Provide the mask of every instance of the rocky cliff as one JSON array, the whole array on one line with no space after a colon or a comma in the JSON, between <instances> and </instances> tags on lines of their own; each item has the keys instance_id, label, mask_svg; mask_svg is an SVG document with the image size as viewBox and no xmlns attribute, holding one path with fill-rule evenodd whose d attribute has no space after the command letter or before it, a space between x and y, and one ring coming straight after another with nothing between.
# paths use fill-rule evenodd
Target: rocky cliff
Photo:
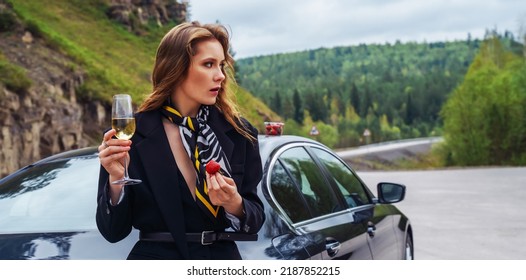
<instances>
[{"instance_id":1,"label":"rocky cliff","mask_svg":"<svg viewBox=\"0 0 526 280\"><path fill-rule=\"evenodd\" d=\"M42 158L59 152L96 144L100 139L101 132L109 123L109 112L112 106L96 100L81 100L77 91L84 83L86 76L82 68L70 58L48 44L44 38L30 32L31 29L18 19L6 1L0 0L0 54L8 63L23 68L32 85L22 90L13 90L0 80L0 178L24 166ZM161 24L170 16L186 17L185 4L175 5L176 1L145 0L113 1L109 2L108 16L120 18L123 24L127 24L125 18L138 18L142 21L155 20Z\"/></svg>"},{"instance_id":2,"label":"rocky cliff","mask_svg":"<svg viewBox=\"0 0 526 280\"><path fill-rule=\"evenodd\" d=\"M141 34L141 26L145 25L150 21L154 21L157 25L161 26L172 20L179 22L185 21L187 16L187 0L180 3L175 0L111 0L107 15L111 18L123 24L131 31Z\"/></svg>"}]
</instances>

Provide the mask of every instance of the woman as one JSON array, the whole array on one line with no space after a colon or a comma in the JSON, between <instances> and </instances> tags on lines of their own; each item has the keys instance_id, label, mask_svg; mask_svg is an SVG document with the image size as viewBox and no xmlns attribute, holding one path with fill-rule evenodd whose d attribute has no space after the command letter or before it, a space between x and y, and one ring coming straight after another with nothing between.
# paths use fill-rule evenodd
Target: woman
<instances>
[{"instance_id":1,"label":"woman","mask_svg":"<svg viewBox=\"0 0 526 280\"><path fill-rule=\"evenodd\" d=\"M136 116L136 131L131 141L115 139L113 129L105 133L99 151L101 165L96 219L99 230L108 241L117 242L126 237L134 227L140 230L140 239L129 254L128 259L241 259L235 241L252 241L264 222L263 206L255 191L263 173L257 142L257 130L240 116L231 98L232 94L229 85L234 76L225 68L233 66L233 58L228 54L229 34L223 26L215 24L202 25L197 22L179 24L168 32L162 40L158 48L152 76L153 90L140 107ZM141 179L142 184L126 186L110 184L115 180L122 178L124 173L124 157L129 157L129 176ZM213 160L221 164L221 171L214 174L205 171L205 166Z\"/></svg>"}]
</instances>

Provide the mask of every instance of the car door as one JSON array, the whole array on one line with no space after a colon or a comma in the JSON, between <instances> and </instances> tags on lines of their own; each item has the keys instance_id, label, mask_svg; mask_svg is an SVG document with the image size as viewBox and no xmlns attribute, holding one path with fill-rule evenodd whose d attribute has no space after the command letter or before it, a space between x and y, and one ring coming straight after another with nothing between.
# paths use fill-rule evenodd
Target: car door
<instances>
[{"instance_id":1,"label":"car door","mask_svg":"<svg viewBox=\"0 0 526 280\"><path fill-rule=\"evenodd\" d=\"M303 144L292 144L281 149L276 155L277 159L270 169L270 192L280 211L290 228L290 232L276 237L274 248L283 254L290 254L291 244L296 244L296 249L307 253L311 259L371 259L371 253L367 243L366 234L367 228L360 222L356 222L356 212L349 211L334 192L325 174Z\"/></svg>"},{"instance_id":2,"label":"car door","mask_svg":"<svg viewBox=\"0 0 526 280\"><path fill-rule=\"evenodd\" d=\"M354 214L355 218L355 223L359 223L366 228L367 233L366 237L371 250L373 259L396 259L400 258L400 234L394 230L393 206L374 203L373 196L368 188L358 176L355 172L350 169L340 158L323 148L312 148L311 150L320 161L330 175L329 179L334 186L336 194L343 198L350 212Z\"/></svg>"}]
</instances>

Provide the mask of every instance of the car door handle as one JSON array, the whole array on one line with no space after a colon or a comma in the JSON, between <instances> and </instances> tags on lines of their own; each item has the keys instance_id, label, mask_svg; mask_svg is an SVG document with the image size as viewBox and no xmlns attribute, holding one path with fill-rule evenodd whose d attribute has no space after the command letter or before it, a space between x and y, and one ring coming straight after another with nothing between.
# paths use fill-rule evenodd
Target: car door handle
<instances>
[{"instance_id":1,"label":"car door handle","mask_svg":"<svg viewBox=\"0 0 526 280\"><path fill-rule=\"evenodd\" d=\"M370 237L374 237L375 235L376 227L374 223L370 222L368 222L367 229L367 231Z\"/></svg>"},{"instance_id":2,"label":"car door handle","mask_svg":"<svg viewBox=\"0 0 526 280\"><path fill-rule=\"evenodd\" d=\"M326 250L329 256L332 257L336 256L339 251L341 247L341 246L340 242L333 238L326 238Z\"/></svg>"}]
</instances>

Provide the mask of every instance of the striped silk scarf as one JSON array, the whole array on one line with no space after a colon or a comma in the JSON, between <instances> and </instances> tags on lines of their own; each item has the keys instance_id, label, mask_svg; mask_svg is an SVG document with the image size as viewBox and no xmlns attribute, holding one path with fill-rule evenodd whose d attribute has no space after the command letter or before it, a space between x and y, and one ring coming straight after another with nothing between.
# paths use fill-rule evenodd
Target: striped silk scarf
<instances>
[{"instance_id":1,"label":"striped silk scarf","mask_svg":"<svg viewBox=\"0 0 526 280\"><path fill-rule=\"evenodd\" d=\"M208 196L208 189L206 183L206 171L205 166L210 160L214 160L220 164L222 174L231 178L231 170L230 165L213 130L208 126L207 121L209 114L209 107L204 105L200 107L199 111L196 118L184 117L174 108L166 104L160 110L164 116L173 123L179 126L182 142L185 149L193 163L196 173L196 201L200 207L214 223L216 220L220 207L212 204Z\"/></svg>"}]
</instances>

